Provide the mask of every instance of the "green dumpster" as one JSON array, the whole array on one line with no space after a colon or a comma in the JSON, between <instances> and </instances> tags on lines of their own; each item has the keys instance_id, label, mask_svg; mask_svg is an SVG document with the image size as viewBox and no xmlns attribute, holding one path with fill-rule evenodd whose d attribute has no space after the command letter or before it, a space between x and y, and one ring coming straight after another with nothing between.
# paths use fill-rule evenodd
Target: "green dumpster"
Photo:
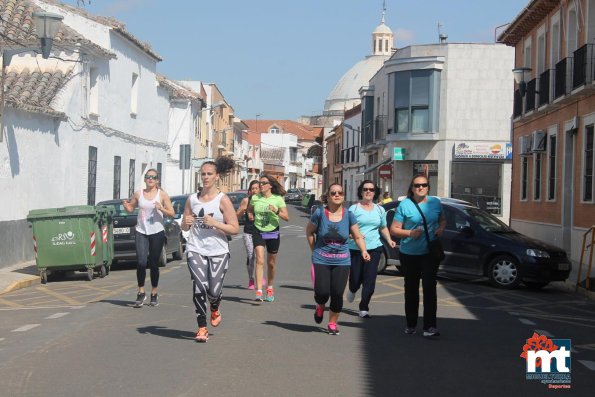
<instances>
[{"instance_id":1,"label":"green dumpster","mask_svg":"<svg viewBox=\"0 0 595 397\"><path fill-rule=\"evenodd\" d=\"M102 250L104 266L100 268L100 276L103 277L109 273L114 256L113 222L114 208L109 206L100 205L95 207L99 218L99 223L102 235Z\"/></svg>"},{"instance_id":2,"label":"green dumpster","mask_svg":"<svg viewBox=\"0 0 595 397\"><path fill-rule=\"evenodd\" d=\"M53 271L74 270L86 270L89 281L93 279L95 269L99 270L101 275L105 276L111 263L109 246L105 251L104 245L109 245L110 239L110 219L108 211L102 208L97 209L93 206L84 205L59 208L31 210L26 218L32 225L36 262L42 283L46 284L48 275ZM113 258L113 249L112 247L111 256Z\"/></svg>"}]
</instances>

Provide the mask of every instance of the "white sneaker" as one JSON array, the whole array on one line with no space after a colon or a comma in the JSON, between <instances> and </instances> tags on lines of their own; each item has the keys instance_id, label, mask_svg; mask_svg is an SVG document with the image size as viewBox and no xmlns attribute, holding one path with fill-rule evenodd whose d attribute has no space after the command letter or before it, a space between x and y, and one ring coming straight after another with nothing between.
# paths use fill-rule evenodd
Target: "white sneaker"
<instances>
[{"instance_id":1,"label":"white sneaker","mask_svg":"<svg viewBox=\"0 0 595 397\"><path fill-rule=\"evenodd\" d=\"M359 313L359 317L364 318L370 318L371 316L368 311L360 311Z\"/></svg>"},{"instance_id":2,"label":"white sneaker","mask_svg":"<svg viewBox=\"0 0 595 397\"><path fill-rule=\"evenodd\" d=\"M351 290L348 290L347 297L347 301L350 303L354 302L355 298L355 293L350 291Z\"/></svg>"}]
</instances>

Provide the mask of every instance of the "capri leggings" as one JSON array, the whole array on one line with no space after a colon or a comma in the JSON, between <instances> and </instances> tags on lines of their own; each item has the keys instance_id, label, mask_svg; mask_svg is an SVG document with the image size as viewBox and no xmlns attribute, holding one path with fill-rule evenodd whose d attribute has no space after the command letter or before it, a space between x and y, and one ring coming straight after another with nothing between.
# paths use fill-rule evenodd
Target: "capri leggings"
<instances>
[{"instance_id":1,"label":"capri leggings","mask_svg":"<svg viewBox=\"0 0 595 397\"><path fill-rule=\"evenodd\" d=\"M193 299L197 316L197 322L199 327L205 327L207 323L207 299L209 300L211 311L217 310L221 300L223 283L229 264L230 254L226 253L221 255L213 256L205 256L192 252L188 252L188 265L193 283Z\"/></svg>"},{"instance_id":2,"label":"capri leggings","mask_svg":"<svg viewBox=\"0 0 595 397\"><path fill-rule=\"evenodd\" d=\"M330 310L336 313L340 313L343 306L343 295L347 282L349 276L350 266L330 265L314 264L314 290L316 303L323 305L330 299Z\"/></svg>"},{"instance_id":3,"label":"capri leggings","mask_svg":"<svg viewBox=\"0 0 595 397\"><path fill-rule=\"evenodd\" d=\"M253 237L251 233L243 233L243 239L247 255L247 259L246 262L248 274L250 278L254 278L255 258L255 254L253 241Z\"/></svg>"}]
</instances>

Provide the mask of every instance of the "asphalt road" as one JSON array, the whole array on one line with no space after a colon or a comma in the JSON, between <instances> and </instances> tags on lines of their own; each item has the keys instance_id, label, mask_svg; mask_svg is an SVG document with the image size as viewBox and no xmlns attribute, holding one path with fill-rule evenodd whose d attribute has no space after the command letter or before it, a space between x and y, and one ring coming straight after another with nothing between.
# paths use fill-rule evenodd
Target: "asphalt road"
<instances>
[{"instance_id":1,"label":"asphalt road","mask_svg":"<svg viewBox=\"0 0 595 397\"><path fill-rule=\"evenodd\" d=\"M194 342L196 324L191 296L191 281L184 261L171 261L162 272L160 284L160 305L156 307L131 308L136 295L134 266L115 266L107 277L88 282L82 274L13 292L0 297L0 396L182 396L213 395L303 396L324 395L349 396L442 396L480 394L484 396L538 396L548 392L584 396L595 395L595 303L552 286L538 292L521 289L510 291L495 289L482 280L458 280L442 277L439 282L438 324L443 336L436 340L404 334L403 280L394 270L380 277L371 306L372 319L357 318L357 302L345 304L345 311L340 320L341 336L329 336L325 331L326 318L321 327L313 322L314 304L309 272L310 254L305 238L306 214L290 206L291 222L283 225L276 288L276 301L271 303L253 301L254 293L248 290L243 245L239 235L231 242L232 264L227 276L222 307L223 322L218 328L209 327L210 339L205 345ZM572 341L572 390L550 391L536 380L526 380L526 364L520 356L526 341L534 332Z\"/></svg>"}]
</instances>

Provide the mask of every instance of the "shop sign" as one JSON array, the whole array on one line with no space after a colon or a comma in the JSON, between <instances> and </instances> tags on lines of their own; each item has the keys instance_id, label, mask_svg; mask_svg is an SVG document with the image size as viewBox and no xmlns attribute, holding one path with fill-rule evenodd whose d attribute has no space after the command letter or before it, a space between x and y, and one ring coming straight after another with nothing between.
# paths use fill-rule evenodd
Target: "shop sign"
<instances>
[{"instance_id":1,"label":"shop sign","mask_svg":"<svg viewBox=\"0 0 595 397\"><path fill-rule=\"evenodd\" d=\"M503 160L508 159L512 159L512 144L509 142L455 142L455 150L454 157L458 159L499 159Z\"/></svg>"},{"instance_id":2,"label":"shop sign","mask_svg":"<svg viewBox=\"0 0 595 397\"><path fill-rule=\"evenodd\" d=\"M415 162L413 163L414 175L419 174L424 174L430 176L437 176L438 174L438 163L436 162L426 163L428 162Z\"/></svg>"}]
</instances>

